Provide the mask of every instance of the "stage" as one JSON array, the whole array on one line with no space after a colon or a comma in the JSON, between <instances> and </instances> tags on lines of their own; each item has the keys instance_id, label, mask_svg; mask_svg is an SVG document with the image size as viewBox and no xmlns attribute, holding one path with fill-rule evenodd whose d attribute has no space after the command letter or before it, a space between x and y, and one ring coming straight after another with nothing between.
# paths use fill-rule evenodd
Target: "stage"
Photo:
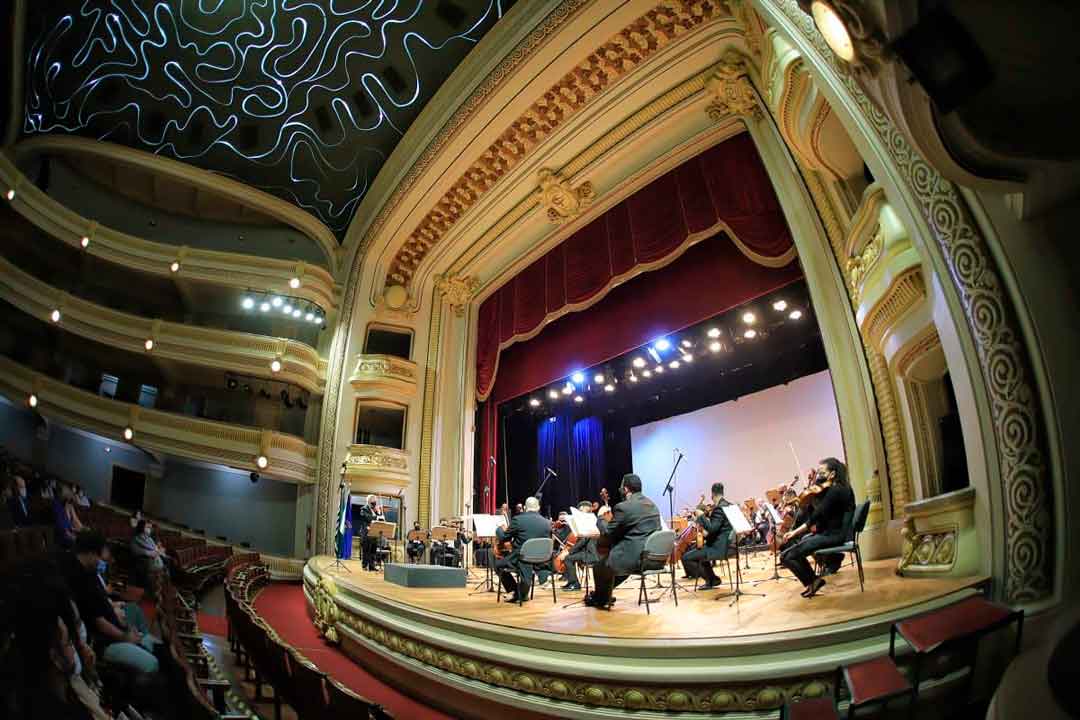
<instances>
[{"instance_id":1,"label":"stage","mask_svg":"<svg viewBox=\"0 0 1080 720\"><path fill-rule=\"evenodd\" d=\"M495 603L495 593L470 594L485 575L474 567L466 589L417 589L393 585L349 560L346 573L325 557L312 558L305 570L305 589L316 624L331 629L345 652L402 689L461 717L486 717L498 714L499 705L512 705L517 716L599 716L613 708L701 713L758 711L779 706L786 699L831 693L835 668L842 663L887 652L889 625L896 620L950 603L972 594L985 577L911 579L895 576L895 558L865 564L866 592L860 592L855 568L846 565L814 599L799 597L800 585L792 579L772 580L772 555L764 552L750 556L750 570L743 569L743 590L765 596L745 595L732 605L729 585L714 590L680 593L677 608L668 593L647 616L645 607L637 605L638 583L632 578L616 591L616 607L607 612L570 604L584 595L559 591L557 603L538 587L535 599L521 606ZM436 683L415 681L417 674ZM664 591L652 586L653 598ZM679 580L689 590L694 582Z\"/></svg>"}]
</instances>

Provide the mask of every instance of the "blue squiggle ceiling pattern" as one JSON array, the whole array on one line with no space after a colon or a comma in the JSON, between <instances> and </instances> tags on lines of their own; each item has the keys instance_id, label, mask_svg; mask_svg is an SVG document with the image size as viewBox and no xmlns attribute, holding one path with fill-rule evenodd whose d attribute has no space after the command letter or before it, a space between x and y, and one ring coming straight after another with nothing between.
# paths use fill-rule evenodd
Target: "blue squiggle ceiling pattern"
<instances>
[{"instance_id":1,"label":"blue squiggle ceiling pattern","mask_svg":"<svg viewBox=\"0 0 1080 720\"><path fill-rule=\"evenodd\" d=\"M66 133L92 137L158 153L235 177L287 200L316 215L341 237L374 177L421 108L485 32L493 26L514 0L318 0L116 0L52 1L32 4L23 133Z\"/></svg>"}]
</instances>

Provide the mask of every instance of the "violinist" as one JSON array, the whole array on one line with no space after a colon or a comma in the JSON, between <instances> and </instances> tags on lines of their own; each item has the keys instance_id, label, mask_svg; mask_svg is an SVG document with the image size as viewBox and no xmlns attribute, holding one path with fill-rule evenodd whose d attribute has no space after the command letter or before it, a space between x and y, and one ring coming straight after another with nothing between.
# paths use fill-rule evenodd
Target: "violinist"
<instances>
[{"instance_id":1,"label":"violinist","mask_svg":"<svg viewBox=\"0 0 1080 720\"><path fill-rule=\"evenodd\" d=\"M581 586L577 574L577 563L593 565L598 561L595 538L584 537L578 539L570 549L565 559L565 571L563 575L565 583L562 587L563 590L573 591L580 590ZM580 502L578 508L581 512L588 513L593 512L593 507L590 501L585 500Z\"/></svg>"},{"instance_id":2,"label":"violinist","mask_svg":"<svg viewBox=\"0 0 1080 720\"><path fill-rule=\"evenodd\" d=\"M854 514L855 500L848 479L846 466L835 458L827 458L820 461L815 476L815 482L819 487L818 497L810 514L794 528L783 536L782 541L787 547L780 556L780 562L796 576L804 586L803 597L811 598L826 584L824 578L816 576L807 559L811 555L818 550L842 544L845 540L846 529Z\"/></svg>"},{"instance_id":3,"label":"violinist","mask_svg":"<svg viewBox=\"0 0 1080 720\"><path fill-rule=\"evenodd\" d=\"M413 529L408 534L408 539L406 547L406 552L410 562L416 563L422 560L426 547L426 540L430 538L430 533L425 533L422 529L419 521L415 521Z\"/></svg>"},{"instance_id":4,"label":"violinist","mask_svg":"<svg viewBox=\"0 0 1080 720\"><path fill-rule=\"evenodd\" d=\"M699 507L695 512L695 522L700 525L705 535L703 547L693 549L682 555L682 564L687 577L705 579L705 584L700 588L707 590L722 584L712 569L712 561L726 558L732 526L721 508L731 504L724 499L724 485L718 482L712 485L711 490L713 503L703 510Z\"/></svg>"},{"instance_id":5,"label":"violinist","mask_svg":"<svg viewBox=\"0 0 1080 720\"><path fill-rule=\"evenodd\" d=\"M559 546L564 543L570 534L571 530L567 521L568 513L564 511L560 511L557 519L553 524L554 537L555 537Z\"/></svg>"},{"instance_id":6,"label":"violinist","mask_svg":"<svg viewBox=\"0 0 1080 720\"><path fill-rule=\"evenodd\" d=\"M495 567L498 571L504 588L512 597L514 602L529 600L529 591L533 580L532 566L519 563L521 546L528 540L536 538L549 538L551 534L551 522L539 514L540 504L536 497L528 497L522 512L513 517L507 529L496 528L498 543L510 542L512 548L508 555L498 558L495 562ZM508 570L517 572L521 584L515 585L514 577Z\"/></svg>"},{"instance_id":7,"label":"violinist","mask_svg":"<svg viewBox=\"0 0 1080 720\"><path fill-rule=\"evenodd\" d=\"M375 495L369 494L366 499L365 505L360 508L356 524L360 531L361 537L362 565L364 569L374 571L375 567L377 542L376 538L369 536L369 526L378 519L378 513Z\"/></svg>"}]
</instances>

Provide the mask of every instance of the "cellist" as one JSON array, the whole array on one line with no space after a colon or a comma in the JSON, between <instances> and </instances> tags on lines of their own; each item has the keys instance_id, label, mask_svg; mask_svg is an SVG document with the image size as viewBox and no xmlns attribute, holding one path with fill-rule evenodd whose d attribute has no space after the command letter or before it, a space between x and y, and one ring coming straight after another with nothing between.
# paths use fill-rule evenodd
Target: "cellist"
<instances>
[{"instance_id":1,"label":"cellist","mask_svg":"<svg viewBox=\"0 0 1080 720\"><path fill-rule=\"evenodd\" d=\"M695 510L695 522L701 526L705 535L703 547L690 550L682 555L682 564L688 578L702 577L706 582L700 589L710 589L722 584L712 569L712 561L726 558L730 536L733 528L721 507L731 505L724 498L724 485L718 482L711 485L712 506L706 510L699 508Z\"/></svg>"},{"instance_id":2,"label":"cellist","mask_svg":"<svg viewBox=\"0 0 1080 720\"><path fill-rule=\"evenodd\" d=\"M565 567L563 578L565 582L561 589L572 591L580 590L581 586L577 574L577 563L584 563L593 566L598 560L595 538L585 537L577 539L564 559ZM579 502L578 509L584 513L590 513L594 510L591 501L584 500Z\"/></svg>"}]
</instances>

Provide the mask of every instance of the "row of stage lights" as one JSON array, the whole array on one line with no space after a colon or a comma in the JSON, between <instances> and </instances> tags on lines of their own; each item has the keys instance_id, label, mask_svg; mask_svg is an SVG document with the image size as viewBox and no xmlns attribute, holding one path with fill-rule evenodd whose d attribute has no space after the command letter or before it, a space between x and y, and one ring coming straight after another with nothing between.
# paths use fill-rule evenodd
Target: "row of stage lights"
<instances>
[{"instance_id":1,"label":"row of stage lights","mask_svg":"<svg viewBox=\"0 0 1080 720\"><path fill-rule=\"evenodd\" d=\"M273 312L321 327L324 321L322 310L315 304L301 299L278 295L248 292L241 298L241 308L247 311L268 314Z\"/></svg>"},{"instance_id":2,"label":"row of stage lights","mask_svg":"<svg viewBox=\"0 0 1080 720\"><path fill-rule=\"evenodd\" d=\"M666 338L661 338L644 349L644 354L637 355L631 362L632 368L626 376L626 380L633 384L665 373L666 369L676 370L695 361L694 349L695 343L689 338L674 342ZM559 387L550 388L546 393L549 401L556 402L563 398L571 398L575 404L583 404L586 398L582 392L587 385L587 374L583 371L576 371ZM747 310L740 315L743 327L735 341L740 342L752 341L765 336L766 332L755 327L759 322L759 317L753 310ZM614 393L619 380L609 372L597 370L592 377L594 387L602 389L605 394ZM784 299L779 299L770 304L775 314L793 321L800 320L805 313L800 309L791 307ZM718 354L725 348L721 338L724 332L718 327L711 327L706 331L707 349L712 356ZM535 396L528 400L529 407L536 408L542 406L542 400ZM676 351L677 356L665 361L661 354Z\"/></svg>"}]
</instances>

